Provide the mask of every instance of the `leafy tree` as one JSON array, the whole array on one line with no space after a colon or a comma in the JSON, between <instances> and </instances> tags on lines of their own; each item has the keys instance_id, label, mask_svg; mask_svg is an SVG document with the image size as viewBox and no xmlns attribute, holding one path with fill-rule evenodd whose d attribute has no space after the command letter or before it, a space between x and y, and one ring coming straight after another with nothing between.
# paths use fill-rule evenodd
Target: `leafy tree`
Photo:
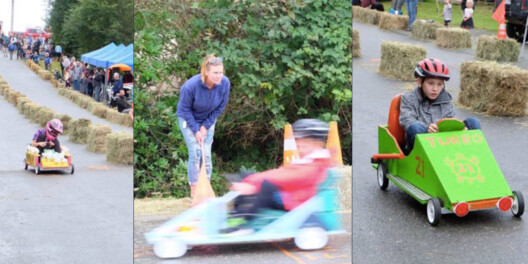
<instances>
[{"instance_id":1,"label":"leafy tree","mask_svg":"<svg viewBox=\"0 0 528 264\"><path fill-rule=\"evenodd\" d=\"M186 152L175 117L178 89L182 82L198 72L200 62L205 54L214 53L224 58L225 74L231 79L232 87L229 104L216 126L214 150L216 158L214 167L229 172L245 166L262 169L276 166L281 161L283 140L282 131L284 124L306 117L317 117L327 121L338 120L345 162L351 163L351 85L352 81L351 38L351 2L346 0L332 1L321 0L301 1L248 1L204 1L197 3L189 3L185 1L170 1L163 5L163 9L152 8L157 3L136 1L135 25L136 29L135 56L136 75L139 79L135 126L135 153L136 168L135 183L137 196L150 195L154 189L152 182L171 184L176 184L175 172L156 165L157 160L166 160L168 168L184 167L181 161L186 159ZM183 195L176 189L172 189L171 193L177 196Z\"/></svg>"},{"instance_id":2,"label":"leafy tree","mask_svg":"<svg viewBox=\"0 0 528 264\"><path fill-rule=\"evenodd\" d=\"M133 42L134 29L132 25L133 21L133 2L128 0L81 0L73 4L68 1L59 0L55 0L51 5L49 20L48 22L52 27L55 42L61 45L66 53L72 53L78 56L84 53L97 49L110 43L111 42L128 44Z\"/></svg>"}]
</instances>

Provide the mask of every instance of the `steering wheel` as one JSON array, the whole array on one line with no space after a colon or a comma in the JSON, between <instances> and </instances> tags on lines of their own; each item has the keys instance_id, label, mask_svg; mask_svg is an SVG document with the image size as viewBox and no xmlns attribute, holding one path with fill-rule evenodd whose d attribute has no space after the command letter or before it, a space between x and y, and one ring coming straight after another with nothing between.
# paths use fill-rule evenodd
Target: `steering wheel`
<instances>
[{"instance_id":1,"label":"steering wheel","mask_svg":"<svg viewBox=\"0 0 528 264\"><path fill-rule=\"evenodd\" d=\"M465 129L465 125L462 121L455 118L445 118L440 120L437 122L437 126L439 131L440 132L461 131Z\"/></svg>"}]
</instances>

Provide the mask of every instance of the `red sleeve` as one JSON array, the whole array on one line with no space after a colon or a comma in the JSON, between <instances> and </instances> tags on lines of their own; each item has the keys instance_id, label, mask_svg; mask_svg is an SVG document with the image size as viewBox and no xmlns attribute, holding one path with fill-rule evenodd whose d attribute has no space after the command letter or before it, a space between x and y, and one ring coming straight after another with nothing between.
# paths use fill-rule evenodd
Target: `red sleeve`
<instances>
[{"instance_id":1,"label":"red sleeve","mask_svg":"<svg viewBox=\"0 0 528 264\"><path fill-rule=\"evenodd\" d=\"M326 175L327 162L318 162L317 161L307 164L291 164L286 167L282 166L276 169L269 170L259 173L253 174L245 178L243 181L244 182L254 185L259 192L261 184L265 180L267 180L281 189L296 189L303 188L314 184L314 180L317 181L320 175Z\"/></svg>"}]
</instances>

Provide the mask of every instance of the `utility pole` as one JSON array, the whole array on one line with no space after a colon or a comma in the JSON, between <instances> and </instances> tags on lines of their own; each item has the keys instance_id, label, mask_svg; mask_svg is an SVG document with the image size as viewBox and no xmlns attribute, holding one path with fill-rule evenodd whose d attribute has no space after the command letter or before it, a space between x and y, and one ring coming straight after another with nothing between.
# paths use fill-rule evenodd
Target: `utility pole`
<instances>
[{"instance_id":1,"label":"utility pole","mask_svg":"<svg viewBox=\"0 0 528 264\"><path fill-rule=\"evenodd\" d=\"M13 28L14 14L14 0L12 0L11 16L11 32L13 32Z\"/></svg>"}]
</instances>

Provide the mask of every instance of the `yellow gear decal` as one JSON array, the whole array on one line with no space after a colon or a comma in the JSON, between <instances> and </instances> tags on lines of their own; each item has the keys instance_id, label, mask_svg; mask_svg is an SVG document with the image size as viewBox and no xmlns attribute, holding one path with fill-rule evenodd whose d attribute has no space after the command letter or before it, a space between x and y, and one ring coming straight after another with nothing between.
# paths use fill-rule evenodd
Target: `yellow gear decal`
<instances>
[{"instance_id":1,"label":"yellow gear decal","mask_svg":"<svg viewBox=\"0 0 528 264\"><path fill-rule=\"evenodd\" d=\"M450 168L457 178L458 182L463 183L466 179L469 183L473 183L475 180L480 182L484 182L484 178L481 174L481 171L479 165L479 159L475 156L469 157L465 157L462 153L457 153L456 158L452 160L448 157L445 158L445 162Z\"/></svg>"}]
</instances>

